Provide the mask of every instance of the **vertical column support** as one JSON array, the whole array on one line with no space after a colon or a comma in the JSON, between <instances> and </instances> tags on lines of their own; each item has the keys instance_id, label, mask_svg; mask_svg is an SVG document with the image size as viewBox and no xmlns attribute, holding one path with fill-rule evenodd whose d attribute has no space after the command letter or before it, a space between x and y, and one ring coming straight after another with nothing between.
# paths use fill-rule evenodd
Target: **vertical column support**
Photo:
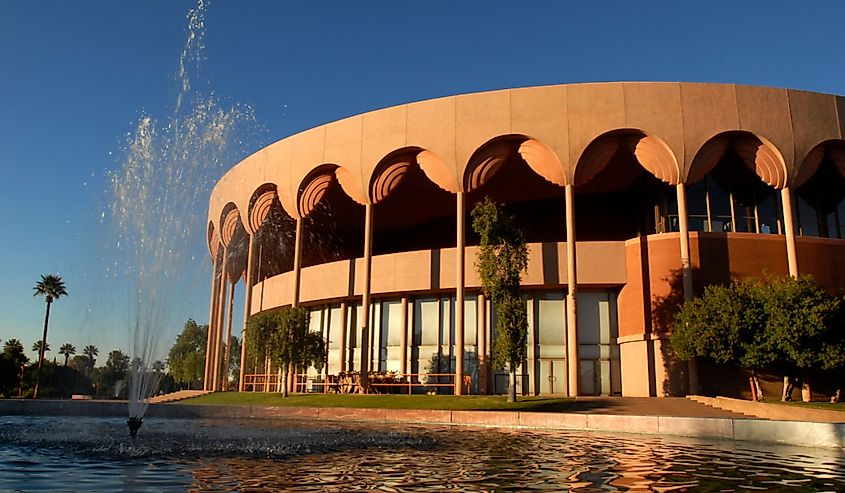
<instances>
[{"instance_id":1,"label":"vertical column support","mask_svg":"<svg viewBox=\"0 0 845 493\"><path fill-rule=\"evenodd\" d=\"M293 269L294 273L292 307L295 308L299 306L300 295L301 275L302 236L303 228L303 217L296 219L294 251L294 262ZM289 392L296 392L297 388L297 368L290 364L287 370L287 384Z\"/></svg>"},{"instance_id":2,"label":"vertical column support","mask_svg":"<svg viewBox=\"0 0 845 493\"><path fill-rule=\"evenodd\" d=\"M360 373L362 391L368 388L368 373L370 369L369 360L369 354L370 304L371 276L372 246L372 239L373 205L368 203L365 207L364 268L364 281L360 319L361 323Z\"/></svg>"},{"instance_id":3,"label":"vertical column support","mask_svg":"<svg viewBox=\"0 0 845 493\"><path fill-rule=\"evenodd\" d=\"M680 257L682 269L683 292L684 300L689 300L693 298L692 267L691 268L689 233L687 206L686 202L685 183L678 183L676 187L679 220L680 238ZM695 357L691 357L688 364L689 376L689 389L691 394L697 394L699 390L699 383L697 362Z\"/></svg>"},{"instance_id":4,"label":"vertical column support","mask_svg":"<svg viewBox=\"0 0 845 493\"><path fill-rule=\"evenodd\" d=\"M240 392L244 392L244 382L247 365L246 341L249 317L251 316L252 291L254 280L253 272L254 254L255 234L249 235L248 252L245 282L244 311L241 344L239 380L238 389Z\"/></svg>"},{"instance_id":5,"label":"vertical column support","mask_svg":"<svg viewBox=\"0 0 845 493\"><path fill-rule=\"evenodd\" d=\"M464 222L465 216L464 212L465 206L464 193L459 191L456 195L457 224L456 233L456 289L455 312L455 368L454 395L463 395L464 358L465 346L464 336L465 288L465 227Z\"/></svg>"},{"instance_id":6,"label":"vertical column support","mask_svg":"<svg viewBox=\"0 0 845 493\"><path fill-rule=\"evenodd\" d=\"M401 300L401 309L402 313L401 318L401 331L402 329L400 340L400 374L404 375L408 373L408 369L407 365L408 359L408 331L409 327L408 306L408 296L403 296Z\"/></svg>"},{"instance_id":7,"label":"vertical column support","mask_svg":"<svg viewBox=\"0 0 845 493\"><path fill-rule=\"evenodd\" d=\"M210 308L208 323L206 352L204 374L203 390L212 390L212 383L213 349L213 336L216 326L215 319L216 319L218 295L218 256L213 257Z\"/></svg>"},{"instance_id":8,"label":"vertical column support","mask_svg":"<svg viewBox=\"0 0 845 493\"><path fill-rule=\"evenodd\" d=\"M787 186L781 190L781 196L783 208L784 224L784 228L786 243L789 275L793 277L798 277L798 268L794 226L794 219L792 205L792 198L791 191Z\"/></svg>"},{"instance_id":9,"label":"vertical column support","mask_svg":"<svg viewBox=\"0 0 845 493\"><path fill-rule=\"evenodd\" d=\"M693 296L692 269L691 262L689 232L688 221L685 186L682 182L676 185L679 220L680 238L680 257L682 269L683 283L683 291L684 299L689 301Z\"/></svg>"},{"instance_id":10,"label":"vertical column support","mask_svg":"<svg viewBox=\"0 0 845 493\"><path fill-rule=\"evenodd\" d=\"M488 392L487 345L487 332L486 309L486 300L483 293L479 293L477 299L477 312L478 348L477 352L478 358L478 376L479 374L478 391L481 394L486 395Z\"/></svg>"},{"instance_id":11,"label":"vertical column support","mask_svg":"<svg viewBox=\"0 0 845 493\"><path fill-rule=\"evenodd\" d=\"M226 337L224 338L225 352L223 374L220 391L226 391L228 388L228 382L231 353L231 337L233 317L234 294L236 281L231 283L231 288L229 292L227 323Z\"/></svg>"},{"instance_id":12,"label":"vertical column support","mask_svg":"<svg viewBox=\"0 0 845 493\"><path fill-rule=\"evenodd\" d=\"M294 252L294 290L292 304L293 308L299 306L300 294L301 272L302 239L303 227L304 218L298 218L296 221L295 237Z\"/></svg>"},{"instance_id":13,"label":"vertical column support","mask_svg":"<svg viewBox=\"0 0 845 493\"><path fill-rule=\"evenodd\" d=\"M348 359L347 350L348 311L348 306L346 302L341 302L340 307L340 312L341 310L339 349L340 359L339 372L345 372L347 368L346 368Z\"/></svg>"},{"instance_id":14,"label":"vertical column support","mask_svg":"<svg viewBox=\"0 0 845 493\"><path fill-rule=\"evenodd\" d=\"M221 277L219 283L220 286L218 302L218 308L215 326L216 326L214 333L213 365L211 378L213 391L217 391L219 388L220 366L221 362L220 353L222 336L221 331L225 309L225 305L228 281L227 280L227 258L228 248L224 246L222 258Z\"/></svg>"},{"instance_id":15,"label":"vertical column support","mask_svg":"<svg viewBox=\"0 0 845 493\"><path fill-rule=\"evenodd\" d=\"M567 283L568 289L566 301L566 323L567 327L566 340L567 380L567 395L572 396L578 395L579 383L579 353L577 333L577 318L576 297L577 287L576 264L575 220L574 203L574 192L573 185L567 184L565 188L567 273Z\"/></svg>"}]
</instances>

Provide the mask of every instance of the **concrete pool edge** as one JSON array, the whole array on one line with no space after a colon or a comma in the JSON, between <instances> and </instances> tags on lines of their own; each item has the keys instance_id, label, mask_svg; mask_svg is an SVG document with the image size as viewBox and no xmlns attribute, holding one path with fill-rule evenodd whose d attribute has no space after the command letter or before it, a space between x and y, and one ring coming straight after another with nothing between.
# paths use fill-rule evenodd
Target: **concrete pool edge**
<instances>
[{"instance_id":1,"label":"concrete pool edge","mask_svg":"<svg viewBox=\"0 0 845 493\"><path fill-rule=\"evenodd\" d=\"M463 411L355 408L275 407L227 405L153 404L147 410L146 416L168 418L241 418L316 419L334 421L345 421L491 427L522 429L580 431L644 434L668 436L691 437L810 447L845 449L845 423L828 423L737 418L619 415L591 413L558 413L503 411ZM0 415L74 415L119 417L128 415L126 402L112 401L21 400L0 400Z\"/></svg>"}]
</instances>

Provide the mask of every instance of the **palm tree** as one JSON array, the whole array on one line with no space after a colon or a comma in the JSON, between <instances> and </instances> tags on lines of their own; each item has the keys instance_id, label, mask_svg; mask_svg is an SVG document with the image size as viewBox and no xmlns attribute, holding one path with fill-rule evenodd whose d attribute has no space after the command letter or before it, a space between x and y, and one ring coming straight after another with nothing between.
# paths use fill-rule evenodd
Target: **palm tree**
<instances>
[{"instance_id":1,"label":"palm tree","mask_svg":"<svg viewBox=\"0 0 845 493\"><path fill-rule=\"evenodd\" d=\"M70 343L66 343L60 347L59 355L60 354L64 355L65 359L64 366L67 366L68 361L69 357L76 354L76 350L74 346Z\"/></svg>"},{"instance_id":2,"label":"palm tree","mask_svg":"<svg viewBox=\"0 0 845 493\"><path fill-rule=\"evenodd\" d=\"M44 296L47 304L46 309L42 340L39 355L36 376L36 385L34 391L33 398L37 398L38 394L40 379L40 373L43 362L44 353L47 343L47 337L50 309L52 302L60 297L68 294L61 276L49 274L47 275L42 275L40 281L34 286L34 296Z\"/></svg>"},{"instance_id":3,"label":"palm tree","mask_svg":"<svg viewBox=\"0 0 845 493\"><path fill-rule=\"evenodd\" d=\"M41 348L43 344L42 340L37 340L39 341L34 342L31 348L32 350L40 355L41 355ZM46 346L44 350L44 353L51 351L51 348L49 344L46 344Z\"/></svg>"},{"instance_id":4,"label":"palm tree","mask_svg":"<svg viewBox=\"0 0 845 493\"><path fill-rule=\"evenodd\" d=\"M93 370L95 362L95 357L98 356L98 348L93 345L87 345L83 350L83 354L89 358L90 366Z\"/></svg>"}]
</instances>

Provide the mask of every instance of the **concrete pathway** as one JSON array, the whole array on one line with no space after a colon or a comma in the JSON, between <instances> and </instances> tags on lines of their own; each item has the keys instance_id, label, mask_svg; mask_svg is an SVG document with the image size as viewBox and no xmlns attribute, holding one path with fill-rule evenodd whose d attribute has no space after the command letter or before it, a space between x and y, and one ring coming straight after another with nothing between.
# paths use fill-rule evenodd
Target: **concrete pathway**
<instances>
[{"instance_id":1,"label":"concrete pathway","mask_svg":"<svg viewBox=\"0 0 845 493\"><path fill-rule=\"evenodd\" d=\"M211 391L203 390L181 390L183 391L172 392L172 393L155 396L149 400L150 404L158 404L172 402L197 397L211 393Z\"/></svg>"}]
</instances>

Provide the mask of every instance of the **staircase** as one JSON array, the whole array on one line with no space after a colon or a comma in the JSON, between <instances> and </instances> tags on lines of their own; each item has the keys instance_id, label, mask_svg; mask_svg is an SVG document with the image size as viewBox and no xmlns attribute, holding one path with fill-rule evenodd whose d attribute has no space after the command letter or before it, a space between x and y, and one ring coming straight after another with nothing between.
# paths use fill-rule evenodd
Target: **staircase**
<instances>
[{"instance_id":1,"label":"staircase","mask_svg":"<svg viewBox=\"0 0 845 493\"><path fill-rule=\"evenodd\" d=\"M690 400L719 409L762 419L793 421L840 423L845 422L845 411L816 409L805 407L784 405L772 403L757 402L723 397L687 396Z\"/></svg>"},{"instance_id":2,"label":"staircase","mask_svg":"<svg viewBox=\"0 0 845 493\"><path fill-rule=\"evenodd\" d=\"M183 390L167 394L160 395L150 398L149 403L154 404L173 402L180 400L192 398L211 393L213 391L201 390Z\"/></svg>"}]
</instances>

